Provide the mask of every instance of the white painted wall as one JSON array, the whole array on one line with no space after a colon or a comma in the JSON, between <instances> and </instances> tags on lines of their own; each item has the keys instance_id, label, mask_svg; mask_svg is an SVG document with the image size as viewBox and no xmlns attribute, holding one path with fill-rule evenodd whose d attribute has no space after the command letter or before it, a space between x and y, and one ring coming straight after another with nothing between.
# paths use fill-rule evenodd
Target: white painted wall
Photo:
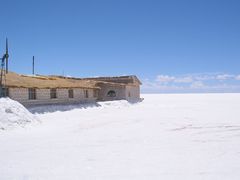
<instances>
[{"instance_id":1,"label":"white painted wall","mask_svg":"<svg viewBox=\"0 0 240 180\"><path fill-rule=\"evenodd\" d=\"M126 99L130 101L134 100L133 101L141 99L140 98L140 86L136 86L135 84L135 86L131 85L132 86L128 85L126 87L126 92L125 90L126 95Z\"/></svg>"},{"instance_id":2,"label":"white painted wall","mask_svg":"<svg viewBox=\"0 0 240 180\"><path fill-rule=\"evenodd\" d=\"M68 89L64 88L65 89L57 89L57 98L55 99L51 99L50 96L50 89L36 89L36 100L29 100L28 97L28 88L9 88L9 97L14 100L18 101L24 105L29 106L29 105L46 104L55 104L60 103L58 104L65 103L77 103L92 102L96 102L97 98L98 97L93 97L93 89L87 89L88 91L89 97L87 98L84 97L84 92L83 94L84 89L80 88L73 88L74 96L74 98L69 98L68 95Z\"/></svg>"}]
</instances>

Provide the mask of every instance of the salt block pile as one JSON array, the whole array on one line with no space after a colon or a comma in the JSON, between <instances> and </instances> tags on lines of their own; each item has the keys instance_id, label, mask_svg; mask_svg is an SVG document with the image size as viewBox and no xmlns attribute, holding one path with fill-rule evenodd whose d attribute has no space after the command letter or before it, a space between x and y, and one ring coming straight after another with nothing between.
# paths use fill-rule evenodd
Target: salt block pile
<instances>
[{"instance_id":1,"label":"salt block pile","mask_svg":"<svg viewBox=\"0 0 240 180\"><path fill-rule=\"evenodd\" d=\"M12 129L18 127L24 127L28 124L35 123L39 122L37 118L31 113L21 104L20 103L9 98L0 98L0 132L1 130L5 130Z\"/></svg>"}]
</instances>

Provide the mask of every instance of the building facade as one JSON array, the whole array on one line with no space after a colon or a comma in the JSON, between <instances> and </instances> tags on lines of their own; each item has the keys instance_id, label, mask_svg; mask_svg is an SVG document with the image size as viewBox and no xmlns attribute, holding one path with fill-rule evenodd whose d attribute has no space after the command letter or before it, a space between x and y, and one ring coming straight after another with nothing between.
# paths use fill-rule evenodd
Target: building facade
<instances>
[{"instance_id":1,"label":"building facade","mask_svg":"<svg viewBox=\"0 0 240 180\"><path fill-rule=\"evenodd\" d=\"M97 97L93 95L95 95L94 91L98 91L99 90L90 89L84 88L86 89L78 88L53 88L49 89L45 88L44 89L34 88L15 88L10 87L9 89L8 87L8 95L10 98L19 102L26 106L36 105L51 104L63 104L70 103L68 104L79 103L90 103L95 102L97 101Z\"/></svg>"},{"instance_id":2,"label":"building facade","mask_svg":"<svg viewBox=\"0 0 240 180\"><path fill-rule=\"evenodd\" d=\"M131 102L135 102L140 100L140 87L141 83L136 76L105 77L93 78L72 78L60 76L27 76L9 72L6 78L6 95L12 99L17 101L21 103L25 106L52 104L92 103L99 101L126 100Z\"/></svg>"}]
</instances>

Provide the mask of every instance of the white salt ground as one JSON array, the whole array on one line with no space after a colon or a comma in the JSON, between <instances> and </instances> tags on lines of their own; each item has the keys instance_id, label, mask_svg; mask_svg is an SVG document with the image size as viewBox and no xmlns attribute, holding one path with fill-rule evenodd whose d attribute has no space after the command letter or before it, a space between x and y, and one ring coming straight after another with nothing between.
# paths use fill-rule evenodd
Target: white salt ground
<instances>
[{"instance_id":1,"label":"white salt ground","mask_svg":"<svg viewBox=\"0 0 240 180\"><path fill-rule=\"evenodd\" d=\"M29 128L19 128L9 131L0 132L0 179L7 180L55 180L77 180L81 179L88 180L141 180L145 179L182 180L210 180L214 179L221 180L240 180L240 94L215 94L147 95L143 94L145 100L141 103L132 105L124 101L99 103L101 106L61 108L51 110L47 109L45 114L44 109L38 110L36 115L43 123Z\"/></svg>"},{"instance_id":2,"label":"white salt ground","mask_svg":"<svg viewBox=\"0 0 240 180\"><path fill-rule=\"evenodd\" d=\"M8 98L0 98L0 131L3 130L7 130L12 129L18 127L25 127L26 125L31 123L31 125L34 123L38 122L37 117L36 117L32 114L23 106L19 103Z\"/></svg>"}]
</instances>

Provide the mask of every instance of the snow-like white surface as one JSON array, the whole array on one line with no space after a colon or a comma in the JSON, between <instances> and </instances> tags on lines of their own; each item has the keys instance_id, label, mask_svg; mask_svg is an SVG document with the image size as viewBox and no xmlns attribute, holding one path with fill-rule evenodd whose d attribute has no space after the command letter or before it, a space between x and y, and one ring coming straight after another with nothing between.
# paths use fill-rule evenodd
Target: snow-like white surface
<instances>
[{"instance_id":1,"label":"snow-like white surface","mask_svg":"<svg viewBox=\"0 0 240 180\"><path fill-rule=\"evenodd\" d=\"M15 179L34 180L38 179L51 180L71 179L95 180L141 180L145 179L182 180L240 180L240 94L201 94L163 95L142 95L146 99L141 103L131 105L124 101L114 102L102 102L99 107L79 108L74 107L49 113L37 114L42 123L27 129L20 128L2 133L0 131L0 179L9 180Z\"/></svg>"},{"instance_id":2,"label":"snow-like white surface","mask_svg":"<svg viewBox=\"0 0 240 180\"><path fill-rule=\"evenodd\" d=\"M37 122L37 118L32 114L22 105L16 101L12 100L8 98L0 98L0 131L2 130L6 130L18 127L24 127L28 124Z\"/></svg>"}]
</instances>

